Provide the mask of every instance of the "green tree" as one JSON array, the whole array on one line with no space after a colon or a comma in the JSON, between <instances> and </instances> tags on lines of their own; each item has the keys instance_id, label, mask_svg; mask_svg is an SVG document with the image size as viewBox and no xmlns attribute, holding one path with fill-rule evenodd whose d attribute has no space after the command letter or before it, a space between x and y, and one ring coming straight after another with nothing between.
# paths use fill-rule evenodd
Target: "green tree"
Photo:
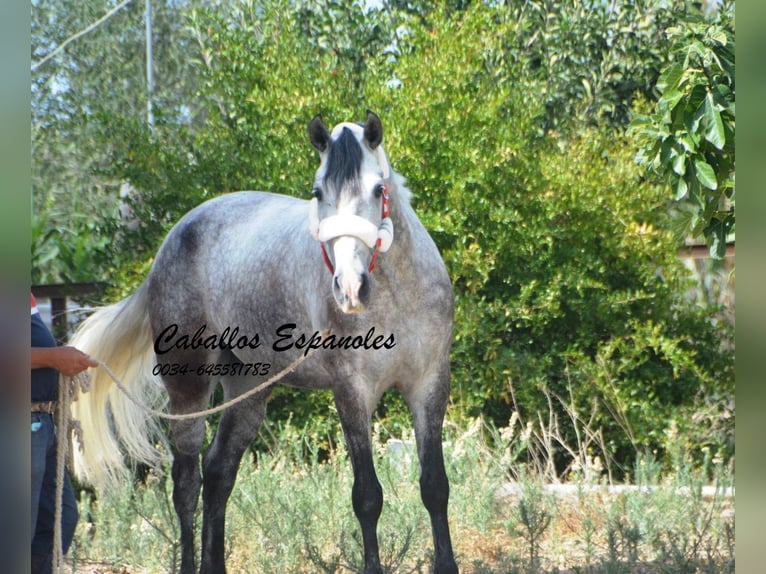
<instances>
[{"instance_id":1,"label":"green tree","mask_svg":"<svg viewBox=\"0 0 766 574\"><path fill-rule=\"evenodd\" d=\"M631 106L636 98L648 98L666 60L670 44L665 32L692 9L687 0L620 2L604 2L600 0L583 0L575 2L559 2L555 0L528 0L495 3L496 12L487 27L501 22L507 32L506 36L484 46L486 66L496 69L512 66L515 80L520 84L533 83L536 90L533 98L542 104L537 117L542 133L553 133L580 124L624 127L629 122ZM418 17L413 27L422 26L429 29L446 17L458 19L480 4L462 0L436 3L430 2L390 0L385 5L400 12L397 19L406 26L408 21L402 14Z\"/></svg>"},{"instance_id":2,"label":"green tree","mask_svg":"<svg viewBox=\"0 0 766 574\"><path fill-rule=\"evenodd\" d=\"M506 424L513 408L528 420L549 409L548 397L567 397L604 432L610 453L628 468L639 450L664 450L671 425L691 444L703 440L728 454L733 425L727 410L733 387L732 333L713 319L715 310L687 305L688 275L678 261L665 191L647 179L634 161L634 143L623 134L628 109L659 77L668 45L664 31L687 9L679 2L611 3L609 11L592 1L593 17L577 3L537 2L418 8L419 4L362 17L338 2L232 2L185 12L187 26L180 28L196 80L193 93L157 101L154 130L128 108L98 115L93 137L107 157L98 174L111 181L129 181L135 190L131 202L139 223L134 229L114 229L113 295L131 290L142 278L167 229L186 211L207 198L238 189L261 189L308 197L317 159L306 139L307 121L320 111L331 122L359 118L367 106L384 118L386 145L396 169L409 179L415 208L436 241L452 277L457 303L453 350L453 411L463 416L483 413L497 424ZM329 423L330 397L279 391L271 412L323 428ZM379 411L394 426L405 417L400 400L390 394ZM195 103L194 121L178 122L178 106L188 98ZM568 419L562 403L552 403L561 422ZM575 429L564 425L565 440L574 439Z\"/></svg>"},{"instance_id":3,"label":"green tree","mask_svg":"<svg viewBox=\"0 0 766 574\"><path fill-rule=\"evenodd\" d=\"M115 117L130 118L137 122L147 122L147 101L144 2L127 2L117 11L113 2L89 2L79 6L57 0L49 3L33 2L31 40L32 77L31 96L33 231L32 260L33 282L82 281L103 280L116 254L110 247L115 233L120 190L124 180L109 170L110 152L119 142L119 135L107 133L106 122ZM195 4L194 0L179 3L154 3L152 11L155 90L153 96L156 105L177 123L196 122L197 110L191 95L197 79L187 57L193 39L185 35L183 10Z\"/></svg>"},{"instance_id":4,"label":"green tree","mask_svg":"<svg viewBox=\"0 0 766 574\"><path fill-rule=\"evenodd\" d=\"M514 23L513 32L504 42L505 56L519 62L521 77L540 81L535 97L544 104L540 121L545 132L572 128L572 118L577 118L577 124L623 127L629 120L629 112L636 97L647 97L660 72L669 44L664 32L688 9L685 0L622 2L604 2L600 0L585 0L574 2L559 2L555 0L533 0L525 2L508 2L508 13L505 17Z\"/></svg>"},{"instance_id":5,"label":"green tree","mask_svg":"<svg viewBox=\"0 0 766 574\"><path fill-rule=\"evenodd\" d=\"M659 95L652 114L637 114L630 127L642 146L637 158L651 173L663 179L671 189L677 201L683 201L689 208L682 211L683 217L679 227L683 235L702 236L707 240L712 257L721 258L725 255L727 238L734 233L735 223L735 77L734 2L728 1L711 13L697 11L689 13L679 24L668 29L668 36L672 42L671 57L655 87Z\"/></svg>"},{"instance_id":6,"label":"green tree","mask_svg":"<svg viewBox=\"0 0 766 574\"><path fill-rule=\"evenodd\" d=\"M613 455L626 463L637 449L663 449L668 422L678 418L680 426L691 427L692 413L705 397L731 397L733 386L732 361L719 346L719 340L730 340L731 333L708 322L707 311L685 305L686 273L678 260L663 190L647 181L633 161L635 150L619 131L608 127L586 127L580 117L572 126L561 125L561 137L539 138L539 118L546 104L535 95L546 80L531 78L519 84L517 69L526 65L492 50L502 50L518 23L504 11L477 7L452 17L440 18L416 37L417 50L401 58L395 69L402 88L377 93L383 109L408 110L392 123L388 148L397 150L397 166L411 181L417 209L438 244L452 276L457 300L453 362L455 407L472 416L482 412L501 425L516 407L527 420L548 409L548 395L566 398L571 384L579 410L593 412L594 423L605 428ZM720 447L731 427L713 439ZM559 404L559 420L568 419ZM517 392L512 405L511 382Z\"/></svg>"}]
</instances>

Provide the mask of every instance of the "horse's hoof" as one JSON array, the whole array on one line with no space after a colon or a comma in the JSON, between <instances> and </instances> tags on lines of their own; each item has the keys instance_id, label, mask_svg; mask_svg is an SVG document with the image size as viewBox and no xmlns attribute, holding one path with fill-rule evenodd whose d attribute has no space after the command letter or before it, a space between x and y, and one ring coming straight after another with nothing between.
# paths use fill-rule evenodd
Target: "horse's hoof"
<instances>
[{"instance_id":1,"label":"horse's hoof","mask_svg":"<svg viewBox=\"0 0 766 574\"><path fill-rule=\"evenodd\" d=\"M452 562L445 564L438 564L434 566L434 574L457 574L459 573L457 565L453 560Z\"/></svg>"}]
</instances>

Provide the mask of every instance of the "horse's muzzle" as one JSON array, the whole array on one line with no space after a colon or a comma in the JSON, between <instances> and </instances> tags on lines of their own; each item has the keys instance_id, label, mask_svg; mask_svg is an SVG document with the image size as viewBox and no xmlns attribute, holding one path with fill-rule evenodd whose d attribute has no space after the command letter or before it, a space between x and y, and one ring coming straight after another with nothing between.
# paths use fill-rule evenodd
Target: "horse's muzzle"
<instances>
[{"instance_id":1,"label":"horse's muzzle","mask_svg":"<svg viewBox=\"0 0 766 574\"><path fill-rule=\"evenodd\" d=\"M337 270L333 278L333 294L337 303L343 312L348 314L364 312L369 301L370 293L370 278L369 273L365 271L360 274L352 273L343 273Z\"/></svg>"}]
</instances>

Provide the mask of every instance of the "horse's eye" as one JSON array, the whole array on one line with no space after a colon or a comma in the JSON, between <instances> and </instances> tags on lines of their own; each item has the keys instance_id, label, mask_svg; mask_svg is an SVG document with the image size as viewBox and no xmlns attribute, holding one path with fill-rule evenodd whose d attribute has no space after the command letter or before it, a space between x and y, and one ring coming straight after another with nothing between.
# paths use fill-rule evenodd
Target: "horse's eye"
<instances>
[{"instance_id":1,"label":"horse's eye","mask_svg":"<svg viewBox=\"0 0 766 574\"><path fill-rule=\"evenodd\" d=\"M323 196L321 188L317 187L315 187L312 191L312 193L313 197L317 198L317 200L321 201Z\"/></svg>"},{"instance_id":2,"label":"horse's eye","mask_svg":"<svg viewBox=\"0 0 766 574\"><path fill-rule=\"evenodd\" d=\"M374 194L376 198L379 198L383 196L385 189L384 185L383 184L379 184L375 186L374 190Z\"/></svg>"}]
</instances>

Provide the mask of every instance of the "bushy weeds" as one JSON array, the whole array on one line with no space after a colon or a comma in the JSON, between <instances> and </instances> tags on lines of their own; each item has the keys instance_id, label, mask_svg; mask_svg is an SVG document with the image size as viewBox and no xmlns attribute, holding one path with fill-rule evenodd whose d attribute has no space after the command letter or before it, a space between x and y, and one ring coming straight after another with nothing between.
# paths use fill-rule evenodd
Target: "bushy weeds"
<instances>
[{"instance_id":1,"label":"bushy weeds","mask_svg":"<svg viewBox=\"0 0 766 574\"><path fill-rule=\"evenodd\" d=\"M525 422L513 415L506 427L496 428L480 419L458 423L449 420L445 428L445 458L451 483L450 518L456 554L463 573L499 574L537 572L629 573L656 572L734 572L733 471L720 460L707 456L704 466L691 466L692 456L680 448L674 454L672 468L665 468L649 456L640 456L627 484L613 484L594 446L580 456L588 468L572 468L566 477L549 474L534 454L557 443L546 420ZM352 472L339 430L333 437L320 437L287 421L262 431L266 447L245 457L227 511L227 567L233 573L328 573L359 572L363 569L361 536L350 502ZM96 499L83 493L80 503L82 518L68 560L78 572L93 572L82 564L100 563L100 572L140 573L177 573L181 557L168 468L163 473L151 471L141 483L126 484ZM431 526L418 489L418 463L411 434L383 442L390 431L378 423L372 428L377 450L377 471L386 497L378 530L384 571L394 574L430 572L432 560ZM335 444L329 453L323 447Z\"/></svg>"}]
</instances>

